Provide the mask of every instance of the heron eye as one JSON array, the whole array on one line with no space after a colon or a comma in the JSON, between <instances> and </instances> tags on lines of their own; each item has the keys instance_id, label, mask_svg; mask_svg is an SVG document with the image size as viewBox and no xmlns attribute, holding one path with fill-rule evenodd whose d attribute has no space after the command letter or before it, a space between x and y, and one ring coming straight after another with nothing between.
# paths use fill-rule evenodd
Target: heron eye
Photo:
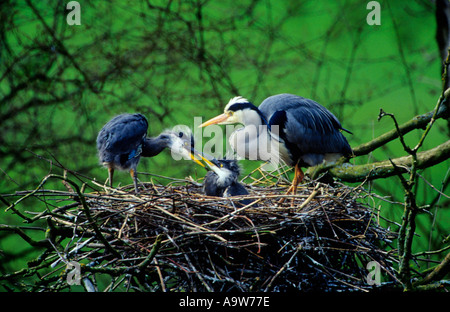
<instances>
[{"instance_id":1,"label":"heron eye","mask_svg":"<svg viewBox=\"0 0 450 312\"><path fill-rule=\"evenodd\" d=\"M220 164L220 167L223 168L223 164Z\"/></svg>"}]
</instances>

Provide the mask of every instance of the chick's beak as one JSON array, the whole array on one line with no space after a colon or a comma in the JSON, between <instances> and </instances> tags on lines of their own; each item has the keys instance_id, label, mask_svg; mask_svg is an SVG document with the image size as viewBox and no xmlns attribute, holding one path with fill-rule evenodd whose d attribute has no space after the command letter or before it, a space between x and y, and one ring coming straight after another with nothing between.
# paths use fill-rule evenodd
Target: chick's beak
<instances>
[{"instance_id":1,"label":"chick's beak","mask_svg":"<svg viewBox=\"0 0 450 312\"><path fill-rule=\"evenodd\" d=\"M188 147L184 147L188 150L191 160L192 160L199 165L205 168L206 168L205 165L198 159L203 159L203 156L193 147L190 148L190 152L188 149Z\"/></svg>"},{"instance_id":2,"label":"chick's beak","mask_svg":"<svg viewBox=\"0 0 450 312\"><path fill-rule=\"evenodd\" d=\"M206 168L206 166L199 160L201 160L205 163L211 168L216 167L218 167L218 165L214 163L216 162L214 158L210 160L204 157L202 153L198 152L195 148L191 148L190 155L191 159L198 164L203 167Z\"/></svg>"}]
</instances>

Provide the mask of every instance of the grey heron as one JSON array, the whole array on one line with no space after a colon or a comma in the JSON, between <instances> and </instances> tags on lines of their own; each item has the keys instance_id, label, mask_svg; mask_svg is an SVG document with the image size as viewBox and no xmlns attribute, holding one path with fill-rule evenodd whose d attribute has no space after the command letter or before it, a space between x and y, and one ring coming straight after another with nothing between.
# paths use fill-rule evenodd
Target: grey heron
<instances>
[{"instance_id":1,"label":"grey heron","mask_svg":"<svg viewBox=\"0 0 450 312\"><path fill-rule=\"evenodd\" d=\"M203 123L198 127L203 127L214 124L232 124L236 123L243 124L244 127L233 132L229 139L231 147L242 157L248 159L251 153L256 151L256 159L268 160L270 159L262 159L261 151L268 151L272 160L281 160L288 165L295 168L292 184L287 193L291 192L295 195L298 184L305 178L301 167L315 166L324 162L331 163L336 161L343 156L348 157L352 156L352 150L342 131L352 133L343 128L337 118L327 109L313 100L291 94L278 94L267 98L257 107L245 98L239 96L231 99L225 107L224 113Z\"/></svg>"},{"instance_id":2,"label":"grey heron","mask_svg":"<svg viewBox=\"0 0 450 312\"><path fill-rule=\"evenodd\" d=\"M138 194L137 166L141 157L153 157L159 154L166 148L170 148L173 152L185 157L188 155L192 159L197 162L190 150L193 146L193 137L189 134L183 132L165 131L156 137L147 138L148 122L145 116L136 112L135 114L123 114L116 116L106 123L99 132L96 140L100 163L108 168L108 178L110 186L112 187L113 181L114 170L128 170L133 180L135 190Z\"/></svg>"}]
</instances>

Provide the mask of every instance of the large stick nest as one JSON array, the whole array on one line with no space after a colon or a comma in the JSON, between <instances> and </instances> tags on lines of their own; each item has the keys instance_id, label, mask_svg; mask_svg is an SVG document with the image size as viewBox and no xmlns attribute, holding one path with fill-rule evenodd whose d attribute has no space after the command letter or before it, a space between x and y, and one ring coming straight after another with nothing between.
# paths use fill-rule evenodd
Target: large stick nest
<instances>
[{"instance_id":1,"label":"large stick nest","mask_svg":"<svg viewBox=\"0 0 450 312\"><path fill-rule=\"evenodd\" d=\"M255 200L254 204L242 207L239 203L240 198L219 198L204 196L200 186L195 184L159 186L147 183L146 190L137 195L119 190L109 194L83 194L86 203L60 210L53 218L60 226L73 232L73 236L65 248L65 260L83 263L82 272L84 279L99 273L112 275L115 279L107 288L112 289L126 282L126 286L151 291L269 291L308 290L329 291L352 290L363 291L371 288L366 279L369 272L365 266L371 261L378 261L385 282L394 279L392 265L386 246L390 243L391 233L378 225L377 212L366 204L370 195L361 188L352 188L345 186L333 187L320 183L299 187L296 197L288 197L283 204L277 204L286 188L265 187L253 187L249 189L251 195L244 196Z\"/></svg>"}]
</instances>

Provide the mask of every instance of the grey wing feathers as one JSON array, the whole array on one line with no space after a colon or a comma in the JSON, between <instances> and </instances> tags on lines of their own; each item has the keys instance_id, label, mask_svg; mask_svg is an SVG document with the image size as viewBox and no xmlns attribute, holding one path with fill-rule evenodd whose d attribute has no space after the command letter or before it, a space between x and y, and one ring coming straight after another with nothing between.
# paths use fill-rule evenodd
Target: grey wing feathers
<instances>
[{"instance_id":1,"label":"grey wing feathers","mask_svg":"<svg viewBox=\"0 0 450 312\"><path fill-rule=\"evenodd\" d=\"M259 108L260 111L269 119L277 111L282 110L292 112L301 120L297 120L303 123L306 127L322 133L335 129L342 129L342 126L336 117L324 107L313 100L290 94L280 94L269 97L263 101Z\"/></svg>"},{"instance_id":2,"label":"grey wing feathers","mask_svg":"<svg viewBox=\"0 0 450 312\"><path fill-rule=\"evenodd\" d=\"M144 115L138 114L123 114L115 117L108 122L100 131L97 138L97 147L99 151L103 151L107 150L116 154L128 153L139 146L146 135L148 127L148 123Z\"/></svg>"},{"instance_id":3,"label":"grey wing feathers","mask_svg":"<svg viewBox=\"0 0 450 312\"><path fill-rule=\"evenodd\" d=\"M259 108L266 117L270 120L269 123L277 122L284 131L284 135L279 135L291 144L296 144L302 154L311 153L334 153L351 154L351 149L346 139L343 135L340 130L344 130L336 117L324 107L312 100L290 94L281 94L272 96L263 101ZM286 113L282 118L279 113L282 111Z\"/></svg>"},{"instance_id":4,"label":"grey wing feathers","mask_svg":"<svg viewBox=\"0 0 450 312\"><path fill-rule=\"evenodd\" d=\"M285 125L285 135L287 140L298 145L301 152L305 154L308 153L338 153L347 154L352 153L346 139L341 132L339 128L332 127L329 120L319 114L314 114L306 118L311 118L319 121L314 123L309 119L299 118L287 111L287 121Z\"/></svg>"}]
</instances>

